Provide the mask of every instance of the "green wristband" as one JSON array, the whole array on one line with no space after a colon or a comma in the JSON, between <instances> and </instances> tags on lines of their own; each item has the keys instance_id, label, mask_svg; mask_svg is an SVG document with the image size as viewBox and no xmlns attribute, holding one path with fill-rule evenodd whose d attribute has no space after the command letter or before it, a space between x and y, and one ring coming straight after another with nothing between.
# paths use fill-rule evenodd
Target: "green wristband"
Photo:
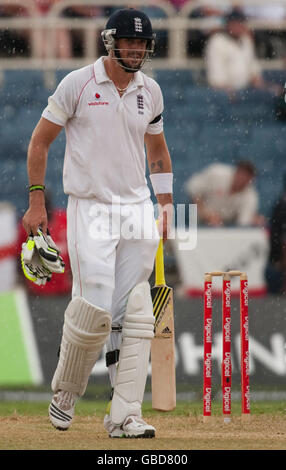
<instances>
[{"instance_id":1,"label":"green wristband","mask_svg":"<svg viewBox=\"0 0 286 470\"><path fill-rule=\"evenodd\" d=\"M34 190L39 190L43 191L45 190L45 186L43 185L33 185L29 186L29 192L36 191Z\"/></svg>"}]
</instances>

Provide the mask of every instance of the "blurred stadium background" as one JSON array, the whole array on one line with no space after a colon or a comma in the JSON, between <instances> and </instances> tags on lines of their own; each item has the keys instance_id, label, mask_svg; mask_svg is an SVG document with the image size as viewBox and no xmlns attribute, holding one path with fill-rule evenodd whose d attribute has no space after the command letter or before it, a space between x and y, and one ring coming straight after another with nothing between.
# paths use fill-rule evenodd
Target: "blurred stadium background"
<instances>
[{"instance_id":1,"label":"blurred stadium background","mask_svg":"<svg viewBox=\"0 0 286 470\"><path fill-rule=\"evenodd\" d=\"M120 0L59 0L54 2L30 0L0 0L0 313L0 399L41 399L50 394L50 381L56 364L64 311L70 297L70 280L68 276L60 286L39 290L33 289L25 283L19 268L19 251L24 236L19 224L28 204L28 185L26 167L27 148L31 134L52 91L63 77L70 71L92 62L104 52L100 37L107 17L114 9L128 5ZM221 14L203 15L204 7L215 5L223 14L234 5L259 7L265 6L286 8L286 1L202 1L134 0L130 4L144 10L150 16L158 38L156 55L145 71L156 79L162 87L165 104L164 120L166 137L173 161L174 175L174 204L190 204L183 184L192 174L213 162L234 163L243 158L251 158L258 170L257 186L260 199L260 212L269 220L272 208L282 189L286 152L286 130L280 98L265 91L249 89L239 92L236 101L231 102L224 93L212 90L207 84L203 56L204 42L210 33L222 23ZM268 224L262 228L241 228L198 229L196 249L181 250L175 238L166 245L167 282L175 288L176 339L178 398L197 399L201 397L203 345L202 298L203 272L210 269L243 269L249 274L250 294L250 319L251 383L253 399L286 399L285 327L286 301L284 296L268 293L264 275L269 249ZM265 78L283 86L286 80L286 15L259 18L254 15L248 17L248 23L254 33L256 50ZM63 131L50 150L46 184L56 216L54 233L62 227L60 245L65 250L64 218L67 199L62 190L62 172L65 138ZM103 354L91 378L87 394L97 397L108 393L107 372ZM234 383L239 384L238 300L235 295L233 312L234 358ZM220 301L218 297L214 339L215 381L219 390L220 350ZM186 227L176 227L188 231L188 217L186 213ZM57 47L67 40L68 48ZM195 234L189 230L190 240Z\"/></svg>"}]
</instances>

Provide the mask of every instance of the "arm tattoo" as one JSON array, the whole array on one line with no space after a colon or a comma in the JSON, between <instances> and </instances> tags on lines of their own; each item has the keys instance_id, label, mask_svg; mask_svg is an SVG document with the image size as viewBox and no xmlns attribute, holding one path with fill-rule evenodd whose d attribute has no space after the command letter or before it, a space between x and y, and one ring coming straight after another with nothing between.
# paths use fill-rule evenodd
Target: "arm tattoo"
<instances>
[{"instance_id":1,"label":"arm tattoo","mask_svg":"<svg viewBox=\"0 0 286 470\"><path fill-rule=\"evenodd\" d=\"M151 173L158 173L163 172L164 169L163 160L158 160L156 161L151 163Z\"/></svg>"}]
</instances>

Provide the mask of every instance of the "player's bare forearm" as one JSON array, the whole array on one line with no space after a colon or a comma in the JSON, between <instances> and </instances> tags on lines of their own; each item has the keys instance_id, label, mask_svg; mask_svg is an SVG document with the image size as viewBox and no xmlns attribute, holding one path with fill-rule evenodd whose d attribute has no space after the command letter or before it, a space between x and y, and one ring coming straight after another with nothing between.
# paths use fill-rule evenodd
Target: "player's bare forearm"
<instances>
[{"instance_id":1,"label":"player's bare forearm","mask_svg":"<svg viewBox=\"0 0 286 470\"><path fill-rule=\"evenodd\" d=\"M162 134L155 135L145 134L145 140L149 170L151 174L158 173L172 173L172 163L163 132ZM160 193L156 195L159 207L159 231L161 234L164 242L167 240L170 226L171 226L173 214L173 193Z\"/></svg>"},{"instance_id":2,"label":"player's bare forearm","mask_svg":"<svg viewBox=\"0 0 286 470\"><path fill-rule=\"evenodd\" d=\"M29 185L37 184L44 184L47 162L48 153L50 145L57 136L61 129L61 127L54 124L42 118L37 125L33 132L28 149L27 167L28 173Z\"/></svg>"},{"instance_id":3,"label":"player's bare forearm","mask_svg":"<svg viewBox=\"0 0 286 470\"><path fill-rule=\"evenodd\" d=\"M46 146L42 142L38 141L32 137L29 146L28 151L27 166L29 185L37 184L44 184L47 162L48 150Z\"/></svg>"},{"instance_id":4,"label":"player's bare forearm","mask_svg":"<svg viewBox=\"0 0 286 470\"><path fill-rule=\"evenodd\" d=\"M56 137L62 128L42 118L35 128L30 141L28 149L27 168L29 185L44 185L47 163L48 152L51 143ZM23 218L23 225L27 233L33 232L35 235L40 225L46 233L47 225L47 216L46 212L44 192L40 190L29 192L29 208Z\"/></svg>"},{"instance_id":5,"label":"player's bare forearm","mask_svg":"<svg viewBox=\"0 0 286 470\"><path fill-rule=\"evenodd\" d=\"M170 156L164 135L164 133L160 134L153 135L149 134L145 134L145 143L146 147L149 170L151 174L156 173L172 173L172 164Z\"/></svg>"},{"instance_id":6,"label":"player's bare forearm","mask_svg":"<svg viewBox=\"0 0 286 470\"><path fill-rule=\"evenodd\" d=\"M167 145L165 140L164 133L154 135L148 134L145 135L145 140L149 170L151 174L156 173L172 173L172 164L170 156ZM156 196L159 204L163 206L167 204L173 204L173 198L172 193L166 193L164 194L157 194Z\"/></svg>"},{"instance_id":7,"label":"player's bare forearm","mask_svg":"<svg viewBox=\"0 0 286 470\"><path fill-rule=\"evenodd\" d=\"M46 170L47 162L48 150L43 144L32 137L28 150L27 167L29 185L44 185ZM30 206L36 203L40 203L44 201L43 194L45 194L41 191L34 191L29 193L29 200Z\"/></svg>"}]
</instances>

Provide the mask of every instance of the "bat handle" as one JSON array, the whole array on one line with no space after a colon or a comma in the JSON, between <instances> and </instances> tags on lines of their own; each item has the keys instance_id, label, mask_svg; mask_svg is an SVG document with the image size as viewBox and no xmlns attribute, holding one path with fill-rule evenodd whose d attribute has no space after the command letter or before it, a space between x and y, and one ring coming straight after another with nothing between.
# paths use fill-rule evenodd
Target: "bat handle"
<instances>
[{"instance_id":1,"label":"bat handle","mask_svg":"<svg viewBox=\"0 0 286 470\"><path fill-rule=\"evenodd\" d=\"M163 241L161 237L160 239L157 251L155 263L155 285L157 286L161 286L166 285L165 279L164 268L164 258L163 245Z\"/></svg>"}]
</instances>

